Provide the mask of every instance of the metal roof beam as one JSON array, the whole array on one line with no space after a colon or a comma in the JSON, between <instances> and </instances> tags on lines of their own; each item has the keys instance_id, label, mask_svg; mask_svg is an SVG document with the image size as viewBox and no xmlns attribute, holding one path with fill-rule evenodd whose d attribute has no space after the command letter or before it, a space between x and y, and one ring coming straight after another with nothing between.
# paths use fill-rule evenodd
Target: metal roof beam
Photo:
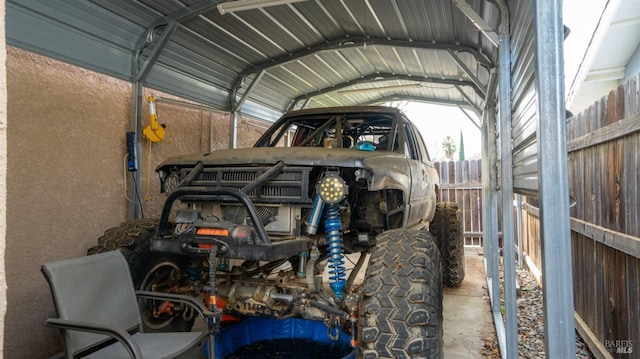
<instances>
[{"instance_id":1,"label":"metal roof beam","mask_svg":"<svg viewBox=\"0 0 640 359\"><path fill-rule=\"evenodd\" d=\"M464 0L451 0L471 22L492 44L497 47L499 43L498 35L494 29Z\"/></svg>"},{"instance_id":2,"label":"metal roof beam","mask_svg":"<svg viewBox=\"0 0 640 359\"><path fill-rule=\"evenodd\" d=\"M477 105L475 103L462 89L460 86L456 86L456 88L464 99L465 99L474 110L475 112L480 114L482 112L481 108Z\"/></svg>"},{"instance_id":3,"label":"metal roof beam","mask_svg":"<svg viewBox=\"0 0 640 359\"><path fill-rule=\"evenodd\" d=\"M155 63L157 59L177 29L180 23L204 13L215 9L218 3L224 0L204 0L194 5L182 9L158 19L149 25L138 41L135 48L132 60L132 80L136 82L144 80ZM141 58L144 50L153 47L143 63L141 63ZM154 43L156 33L160 28L164 28L161 37Z\"/></svg>"},{"instance_id":4,"label":"metal roof beam","mask_svg":"<svg viewBox=\"0 0 640 359\"><path fill-rule=\"evenodd\" d=\"M231 108L233 112L239 111L242 106L251 92L262 78L265 73L265 70L260 70L256 75L245 92L243 94L240 99L240 100L235 103L232 101L231 105L232 107ZM235 96L232 96L232 99L235 99Z\"/></svg>"},{"instance_id":5,"label":"metal roof beam","mask_svg":"<svg viewBox=\"0 0 640 359\"><path fill-rule=\"evenodd\" d=\"M470 86L480 97L485 96L482 92L473 82L464 80L455 79L427 78L414 76L391 74L372 74L352 81L346 82L325 88L299 96L295 99L289 107L288 110L293 109L299 101L308 99L317 96L349 87L353 85L365 83L373 83L396 80L400 80L416 82L421 82L452 85L457 86Z\"/></svg>"},{"instance_id":6,"label":"metal roof beam","mask_svg":"<svg viewBox=\"0 0 640 359\"><path fill-rule=\"evenodd\" d=\"M471 117L465 110L462 106L457 105L457 106L460 110L470 121L478 130L482 131L481 127L476 121L476 120Z\"/></svg>"},{"instance_id":7,"label":"metal roof beam","mask_svg":"<svg viewBox=\"0 0 640 359\"><path fill-rule=\"evenodd\" d=\"M153 42L155 35L156 28L147 33L147 40L142 48L136 49L133 59L132 70L132 81L137 82L144 81L159 56L177 29L179 24L175 21L171 21L163 27L165 28L160 38L157 42ZM144 61L145 62L140 63L142 52L149 47L153 47Z\"/></svg>"},{"instance_id":8,"label":"metal roof beam","mask_svg":"<svg viewBox=\"0 0 640 359\"><path fill-rule=\"evenodd\" d=\"M466 64L459 58L456 52L450 49L448 51L451 57L466 74L470 79L472 81L483 91L483 98L486 93L486 87L482 83Z\"/></svg>"},{"instance_id":9,"label":"metal roof beam","mask_svg":"<svg viewBox=\"0 0 640 359\"><path fill-rule=\"evenodd\" d=\"M396 101L408 101L421 102L431 104L440 105L455 106L469 109L475 112L479 117L481 113L477 112L476 108L472 106L468 103L464 101L445 100L437 98L415 96L411 95L400 95L396 94L365 102L359 105L372 105L389 102Z\"/></svg>"},{"instance_id":10,"label":"metal roof beam","mask_svg":"<svg viewBox=\"0 0 640 359\"><path fill-rule=\"evenodd\" d=\"M348 37L337 39L315 46L310 47L302 51L295 53L286 55L276 59L262 63L246 70L239 75L231 91L231 108L238 108L236 101L239 92L248 76L254 73L258 73L276 67L281 66L286 64L320 52L333 51L364 46L385 46L448 51L459 65L460 60L455 53L460 52L466 52L471 54L480 65L489 68L494 66L491 62L482 52L471 46L458 44L394 40L382 38ZM252 83L248 87L254 87L257 77L252 80ZM484 87L478 80L476 85L481 89ZM246 90L242 97L246 98L249 95ZM467 73L472 77L478 79L473 74ZM463 63L464 68L469 69Z\"/></svg>"}]
</instances>

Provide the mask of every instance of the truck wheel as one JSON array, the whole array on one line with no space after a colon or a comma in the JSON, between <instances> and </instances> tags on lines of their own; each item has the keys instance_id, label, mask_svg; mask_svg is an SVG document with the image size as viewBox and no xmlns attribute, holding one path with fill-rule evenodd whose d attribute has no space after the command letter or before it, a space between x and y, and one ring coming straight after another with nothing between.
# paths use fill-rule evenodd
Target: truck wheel
<instances>
[{"instance_id":1,"label":"truck wheel","mask_svg":"<svg viewBox=\"0 0 640 359\"><path fill-rule=\"evenodd\" d=\"M456 287L460 286L465 276L464 238L461 215L455 202L443 202L437 204L435 215L431 223L430 228L431 233L435 236L437 245L441 252L443 267L443 282L446 287Z\"/></svg>"},{"instance_id":2,"label":"truck wheel","mask_svg":"<svg viewBox=\"0 0 640 359\"><path fill-rule=\"evenodd\" d=\"M90 255L119 249L128 263L133 283L136 289L161 291L169 289L166 286L167 274L176 269L185 268L181 261L174 261L150 252L150 241L157 231L159 221L155 219L137 219L123 222L117 226L106 230L104 234L97 240L98 244L88 249L87 254ZM190 314L184 315L184 311L180 311L180 316L170 317L166 314L154 315L152 307L167 304L151 301L141 300L140 304L142 317L145 331L189 331L193 325L194 321ZM166 281L161 283L162 279Z\"/></svg>"},{"instance_id":3,"label":"truck wheel","mask_svg":"<svg viewBox=\"0 0 640 359\"><path fill-rule=\"evenodd\" d=\"M425 231L396 229L387 231L377 236L376 245L372 250L365 276L359 313L358 342L359 358L443 358L442 287L440 253L431 234Z\"/></svg>"},{"instance_id":4,"label":"truck wheel","mask_svg":"<svg viewBox=\"0 0 640 359\"><path fill-rule=\"evenodd\" d=\"M88 255L119 249L123 254L129 266L135 288L139 288L150 253L150 240L157 230L158 224L158 219L137 219L123 222L117 226L106 230L102 236L98 238L98 244L87 251Z\"/></svg>"},{"instance_id":5,"label":"truck wheel","mask_svg":"<svg viewBox=\"0 0 640 359\"><path fill-rule=\"evenodd\" d=\"M198 314L185 304L146 299L141 299L139 303L141 312L142 320L146 332L171 332L190 331ZM174 288L183 288L188 280L185 273L186 264L183 258L169 258L165 256L152 253L150 260L141 283L139 289L145 291L167 292L171 293Z\"/></svg>"}]
</instances>

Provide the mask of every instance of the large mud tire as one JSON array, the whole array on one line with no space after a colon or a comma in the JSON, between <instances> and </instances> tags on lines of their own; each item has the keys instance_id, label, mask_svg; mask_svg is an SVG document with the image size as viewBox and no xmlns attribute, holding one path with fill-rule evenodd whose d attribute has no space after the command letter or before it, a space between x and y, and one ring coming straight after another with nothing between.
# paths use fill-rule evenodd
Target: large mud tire
<instances>
[{"instance_id":1,"label":"large mud tire","mask_svg":"<svg viewBox=\"0 0 640 359\"><path fill-rule=\"evenodd\" d=\"M97 246L91 247L87 252L88 255L119 249L123 254L129 266L134 286L138 289L143 277L150 255L150 240L156 232L159 220L155 219L138 219L122 222L117 226L106 230L102 236L97 239Z\"/></svg>"},{"instance_id":2,"label":"large mud tire","mask_svg":"<svg viewBox=\"0 0 640 359\"><path fill-rule=\"evenodd\" d=\"M465 255L463 231L461 215L456 202L443 202L437 204L435 215L431 223L430 228L431 233L435 236L437 245L441 252L443 267L443 282L446 287L456 287L460 286L465 276Z\"/></svg>"},{"instance_id":3,"label":"large mud tire","mask_svg":"<svg viewBox=\"0 0 640 359\"><path fill-rule=\"evenodd\" d=\"M97 245L88 249L87 254L90 255L119 249L128 263L135 289L147 290L169 291L167 278L171 278L178 282L177 275L185 269L186 265L182 259L178 258L174 259L150 252L150 241L157 231L159 221L155 219L137 219L123 222L117 226L106 230L102 236L98 238ZM144 332L163 332L190 331L194 322L193 313L188 312L186 316L181 312L177 316L163 315L152 317L153 308L164 304L157 301L141 300L140 305L144 328Z\"/></svg>"},{"instance_id":4,"label":"large mud tire","mask_svg":"<svg viewBox=\"0 0 640 359\"><path fill-rule=\"evenodd\" d=\"M390 230L376 237L376 245L372 250L365 276L359 316L358 336L359 356L366 359L377 358L443 358L442 286L440 253L431 234L425 231L409 230Z\"/></svg>"}]
</instances>

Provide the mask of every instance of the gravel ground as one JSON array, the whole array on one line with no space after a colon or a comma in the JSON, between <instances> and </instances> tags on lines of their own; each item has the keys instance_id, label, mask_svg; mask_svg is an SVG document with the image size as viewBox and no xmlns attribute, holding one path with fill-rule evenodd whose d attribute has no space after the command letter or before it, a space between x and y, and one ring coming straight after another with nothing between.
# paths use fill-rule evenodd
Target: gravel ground
<instances>
[{"instance_id":1,"label":"gravel ground","mask_svg":"<svg viewBox=\"0 0 640 359\"><path fill-rule=\"evenodd\" d=\"M545 358L544 330L543 311L543 293L534 278L526 268L522 270L516 270L516 275L520 288L520 294L517 298L518 346L519 358ZM590 359L594 357L580 336L576 332L576 358L583 359ZM486 342L484 356L488 358L495 358L499 357L498 344L496 340L492 342ZM503 281L501 264L500 268L501 286Z\"/></svg>"}]
</instances>

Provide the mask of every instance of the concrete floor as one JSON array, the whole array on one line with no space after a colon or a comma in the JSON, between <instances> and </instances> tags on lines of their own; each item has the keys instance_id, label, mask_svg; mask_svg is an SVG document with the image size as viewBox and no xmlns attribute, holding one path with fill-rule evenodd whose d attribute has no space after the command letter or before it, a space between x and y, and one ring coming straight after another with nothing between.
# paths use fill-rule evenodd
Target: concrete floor
<instances>
[{"instance_id":1,"label":"concrete floor","mask_svg":"<svg viewBox=\"0 0 640 359\"><path fill-rule=\"evenodd\" d=\"M444 348L445 358L468 359L500 357L485 347L485 343L495 341L496 336L489 304L482 252L482 248L467 248L465 252L465 278L460 288L445 288L444 293L443 305L444 327ZM201 349L197 349L183 356L182 359L205 359ZM358 259L356 254L354 261Z\"/></svg>"},{"instance_id":2,"label":"concrete floor","mask_svg":"<svg viewBox=\"0 0 640 359\"><path fill-rule=\"evenodd\" d=\"M481 248L467 248L465 252L465 278L460 288L445 288L443 304L444 308L444 350L446 358L472 359L477 358L494 358L493 350L485 348L485 343L495 341L496 335L489 303L486 278Z\"/></svg>"}]
</instances>

